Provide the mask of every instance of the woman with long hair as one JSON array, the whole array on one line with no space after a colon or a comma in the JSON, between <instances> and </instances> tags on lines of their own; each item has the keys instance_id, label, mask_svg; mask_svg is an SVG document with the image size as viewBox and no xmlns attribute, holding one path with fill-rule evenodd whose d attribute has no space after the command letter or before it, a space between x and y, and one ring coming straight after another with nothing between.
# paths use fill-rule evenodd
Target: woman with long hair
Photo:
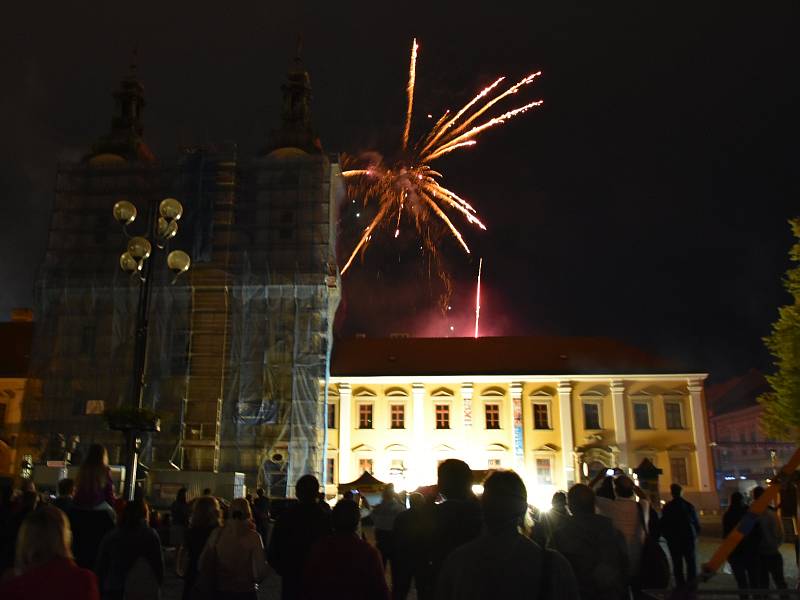
<instances>
[{"instance_id":1,"label":"woman with long hair","mask_svg":"<svg viewBox=\"0 0 800 600\"><path fill-rule=\"evenodd\" d=\"M63 512L52 506L44 505L30 513L25 519L20 529L16 547L16 577L0 585L0 598L7 600L27 600L33 598L58 598L62 600L99 600L97 579L91 571L79 567L75 564L71 550L72 535L69 523Z\"/></svg>"},{"instance_id":2,"label":"woman with long hair","mask_svg":"<svg viewBox=\"0 0 800 600\"><path fill-rule=\"evenodd\" d=\"M104 502L108 503L109 507L113 507L115 500L113 485L110 468L108 464L108 455L104 446L100 444L92 444L89 449L87 455L78 472L76 484L75 504L83 508L93 508Z\"/></svg>"},{"instance_id":3,"label":"woman with long hair","mask_svg":"<svg viewBox=\"0 0 800 600\"><path fill-rule=\"evenodd\" d=\"M183 576L184 582L183 600L190 600L196 596L195 585L197 581L199 559L209 537L214 530L221 525L221 513L218 501L212 496L203 496L193 500L193 508L188 528L185 535L184 544L179 550L176 562L178 566L179 575Z\"/></svg>"},{"instance_id":4,"label":"woman with long hair","mask_svg":"<svg viewBox=\"0 0 800 600\"><path fill-rule=\"evenodd\" d=\"M210 535L199 561L199 573L201 577L213 573L213 590L201 590L206 593L214 593L218 600L257 600L258 585L267 575L266 559L262 542L253 522L251 508L246 499L238 498L232 501L227 518L223 527L217 529Z\"/></svg>"},{"instance_id":5,"label":"woman with long hair","mask_svg":"<svg viewBox=\"0 0 800 600\"><path fill-rule=\"evenodd\" d=\"M187 489L183 487L178 490L175 501L170 505L170 515L171 519L169 533L169 545L176 547L179 551L184 542L185 534L189 524L191 509L189 502L187 500Z\"/></svg>"},{"instance_id":6,"label":"woman with long hair","mask_svg":"<svg viewBox=\"0 0 800 600\"><path fill-rule=\"evenodd\" d=\"M114 528L116 520L113 487L106 449L101 444L92 444L84 461L81 465L76 480L76 492L69 516L74 536L73 543L73 552L77 563L84 568L94 569L100 542Z\"/></svg>"}]
</instances>

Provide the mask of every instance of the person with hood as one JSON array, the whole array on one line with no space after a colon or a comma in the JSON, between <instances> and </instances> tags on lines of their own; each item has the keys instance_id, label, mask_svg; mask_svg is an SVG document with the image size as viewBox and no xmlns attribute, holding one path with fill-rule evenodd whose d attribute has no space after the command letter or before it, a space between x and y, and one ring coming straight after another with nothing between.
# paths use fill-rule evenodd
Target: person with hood
<instances>
[{"instance_id":1,"label":"person with hood","mask_svg":"<svg viewBox=\"0 0 800 600\"><path fill-rule=\"evenodd\" d=\"M265 579L268 573L261 536L256 531L249 502L244 498L235 498L230 505L229 516L222 527L214 528L199 559L198 568L199 579L213 580L216 600L257 600L259 583Z\"/></svg>"}]
</instances>

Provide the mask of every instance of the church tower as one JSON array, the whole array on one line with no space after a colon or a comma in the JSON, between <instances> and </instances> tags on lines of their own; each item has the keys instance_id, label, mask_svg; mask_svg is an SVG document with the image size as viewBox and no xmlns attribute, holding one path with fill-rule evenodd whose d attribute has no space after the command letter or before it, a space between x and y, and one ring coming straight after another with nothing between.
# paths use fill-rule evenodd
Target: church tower
<instances>
[{"instance_id":1,"label":"church tower","mask_svg":"<svg viewBox=\"0 0 800 600\"><path fill-rule=\"evenodd\" d=\"M281 122L280 128L272 132L270 141L265 149L264 154L280 148L296 148L310 154L322 154L321 142L313 129L311 111L312 92L310 77L301 59L302 43L298 38L297 50L292 65L289 69L284 83L281 87L282 93Z\"/></svg>"},{"instance_id":2,"label":"church tower","mask_svg":"<svg viewBox=\"0 0 800 600\"><path fill-rule=\"evenodd\" d=\"M263 151L242 160L234 144L207 144L182 150L177 162L158 164L143 138L144 89L134 62L114 93L115 106L110 131L97 140L82 160L59 168L47 254L37 281L37 330L32 360L40 389L27 397L25 421L34 446L47 447L49 434L80 438L80 451L94 441L107 445L112 464L122 462L121 435L106 428L102 411L132 404L130 396L139 282L120 270L117 263L128 242L112 216L113 205L124 198L137 206L141 217L127 227L130 235L147 234L146 216L163 198L176 197L185 207L174 246L190 253L192 267L173 284L161 254L153 254L143 404L161 418L161 432L145 439L140 460L154 475L163 469L219 474L245 473L248 486L264 485L273 496L292 492L294 482L306 472L321 476L324 448L324 403L319 385L328 375L333 322L340 295L335 255L336 211L345 194L338 157L325 155L312 125L311 82L298 51L282 87L280 122Z\"/></svg>"},{"instance_id":3,"label":"church tower","mask_svg":"<svg viewBox=\"0 0 800 600\"><path fill-rule=\"evenodd\" d=\"M134 326L138 285L119 269L118 260L128 241L111 214L116 201L127 200L138 206L141 217L128 228L131 235L144 233L147 208L165 197L168 183L143 138L144 87L138 78L135 59L113 93L114 105L110 130L96 141L79 162L59 164L50 223L47 249L36 278L36 326L31 360L32 382L24 409L27 438L33 455L59 460L51 451L59 446L52 439L81 439L75 451L78 457L92 441L107 445L112 463L121 462L119 434L107 430L101 414L107 409L130 403Z\"/></svg>"},{"instance_id":4,"label":"church tower","mask_svg":"<svg viewBox=\"0 0 800 600\"><path fill-rule=\"evenodd\" d=\"M137 52L134 50L127 75L120 81L118 89L114 91L113 96L115 103L115 113L111 121L111 127L109 133L103 136L93 145L90 153L86 158L90 160L100 157L101 161L110 155L121 157L128 161L137 161L152 162L154 158L153 154L144 142L143 110L145 105L144 87L137 77Z\"/></svg>"}]
</instances>

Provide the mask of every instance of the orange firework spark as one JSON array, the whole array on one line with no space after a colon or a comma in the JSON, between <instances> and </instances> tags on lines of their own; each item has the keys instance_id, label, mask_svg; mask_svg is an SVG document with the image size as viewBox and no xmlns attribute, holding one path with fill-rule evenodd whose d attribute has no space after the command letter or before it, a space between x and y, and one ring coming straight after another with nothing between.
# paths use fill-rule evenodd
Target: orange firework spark
<instances>
[{"instance_id":1,"label":"orange firework spark","mask_svg":"<svg viewBox=\"0 0 800 600\"><path fill-rule=\"evenodd\" d=\"M377 228L395 218L395 237L399 236L402 214L408 214L413 221L426 249L435 255L436 249L427 223L434 218L444 223L466 252L470 251L460 232L443 209L450 208L460 213L469 223L485 229L474 208L465 200L438 182L443 175L429 167L430 162L455 150L475 145L477 136L484 131L542 104L541 99L518 107L476 125L471 125L497 103L530 84L539 76L540 72L532 73L499 94L493 95L494 90L505 78L501 77L480 92L451 117L449 109L438 119L433 127L416 145L408 147L413 111L417 58L419 47L415 38L412 45L407 92L407 109L401 145L403 155L401 160L389 167L380 159L367 166L343 171L350 197L360 197L365 205L374 198L378 205L377 213L364 230L341 272L346 272L359 252L364 252Z\"/></svg>"}]
</instances>

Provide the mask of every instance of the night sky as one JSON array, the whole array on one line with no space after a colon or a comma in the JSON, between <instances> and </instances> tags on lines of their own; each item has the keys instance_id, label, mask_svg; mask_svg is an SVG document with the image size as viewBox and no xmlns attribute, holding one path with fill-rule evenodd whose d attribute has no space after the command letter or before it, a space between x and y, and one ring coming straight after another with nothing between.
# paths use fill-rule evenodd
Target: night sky
<instances>
[{"instance_id":1,"label":"night sky","mask_svg":"<svg viewBox=\"0 0 800 600\"><path fill-rule=\"evenodd\" d=\"M111 93L126 70L132 46L139 44L139 73L146 90L145 139L161 160L174 159L179 145L228 140L238 141L242 157L253 154L279 120L280 88L300 31L314 90L314 120L326 152L394 151L402 131L409 46L414 35L421 43L417 83L417 135L424 132L426 114L458 107L501 73L513 81L536 69L545 73L519 100L542 98L545 106L481 137L477 147L437 162L449 186L473 202L489 229L484 233L462 227L474 253L466 257L450 239L441 239L441 256L454 282L449 311L439 311L440 281L429 273L410 230L399 239L376 236L365 260L347 274L337 333L441 335L471 333L477 257L484 256L483 334L499 335L549 334L613 336L721 378L770 363L760 341L787 297L780 284L792 238L786 220L798 213L797 143L800 102L798 8L794 2L673 4L632 2L487 3L468 9L463 2L403 3L288 3L159 2L12 3L0 21L0 65L3 75L0 114L0 318L7 318L11 306L31 306L34 274L44 250L57 161L78 159L96 138L107 131L112 109ZM359 222L351 205L342 211L344 238Z\"/></svg>"}]
</instances>

